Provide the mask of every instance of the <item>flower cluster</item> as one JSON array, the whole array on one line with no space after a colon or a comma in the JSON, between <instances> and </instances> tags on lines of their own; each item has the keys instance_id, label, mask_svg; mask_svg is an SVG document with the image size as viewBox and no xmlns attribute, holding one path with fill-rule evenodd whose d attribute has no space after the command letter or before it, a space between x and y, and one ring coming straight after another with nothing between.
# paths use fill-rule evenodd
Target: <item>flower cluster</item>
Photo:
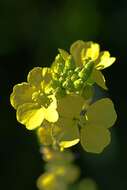
<instances>
[{"instance_id":1,"label":"flower cluster","mask_svg":"<svg viewBox=\"0 0 127 190\"><path fill-rule=\"evenodd\" d=\"M101 71L114 63L115 59L114 57L110 57L110 53L106 50L101 52L99 44L91 42L86 42L79 40L71 44L70 53L64 50L60 49L58 54L52 64L50 68L35 67L28 73L27 81L14 86L10 99L12 105L17 111L17 119L21 124L25 125L28 130L36 129L41 144L52 146L61 150L72 146L80 142L85 151L95 153L100 153L109 143L111 138L109 128L113 126L116 120L116 113L112 101L108 98L104 98L94 102L92 101L95 93L94 88L95 83L103 89L107 90L105 79Z\"/></svg>"},{"instance_id":2,"label":"flower cluster","mask_svg":"<svg viewBox=\"0 0 127 190\"><path fill-rule=\"evenodd\" d=\"M47 162L45 168L45 173L40 176L37 181L37 186L39 190L59 190L59 189L63 190L67 190L69 185L75 182L79 176L80 172L78 167L74 166L72 162L74 159L74 157L72 153L70 152L61 152L53 150L49 148L44 147L42 150L43 155L43 159Z\"/></svg>"}]
</instances>

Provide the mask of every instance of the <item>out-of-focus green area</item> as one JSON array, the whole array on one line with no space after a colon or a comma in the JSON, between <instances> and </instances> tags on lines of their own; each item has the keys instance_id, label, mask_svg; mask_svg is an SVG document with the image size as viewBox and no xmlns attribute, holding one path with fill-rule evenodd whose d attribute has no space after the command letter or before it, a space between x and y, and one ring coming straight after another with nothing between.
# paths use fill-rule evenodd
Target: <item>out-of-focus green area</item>
<instances>
[{"instance_id":1,"label":"out-of-focus green area","mask_svg":"<svg viewBox=\"0 0 127 190\"><path fill-rule=\"evenodd\" d=\"M27 73L35 66L49 66L57 53L57 48L69 49L70 44L79 39L86 41L91 40L99 43L102 49L110 51L112 56L114 56L118 59L114 65L103 72L106 78L110 96L114 102L118 116L118 120L116 124L112 129L112 144L100 155L96 155L85 153L79 145L73 149L77 157L76 163L82 168L82 178L86 177L94 179L101 190L127 190L127 184L127 129L126 125L127 111L126 72L127 46L127 27L126 23L127 17L127 0L109 0L105 1L97 0L66 0L62 1L54 0L47 0L42 1L38 0L1 0L0 3L0 88L0 168L0 189L8 190L36 190L36 180L40 174L44 171L44 162L42 162L35 134L28 131L16 121L15 112L10 105L9 98L11 92L14 85L26 80Z\"/></svg>"}]
</instances>

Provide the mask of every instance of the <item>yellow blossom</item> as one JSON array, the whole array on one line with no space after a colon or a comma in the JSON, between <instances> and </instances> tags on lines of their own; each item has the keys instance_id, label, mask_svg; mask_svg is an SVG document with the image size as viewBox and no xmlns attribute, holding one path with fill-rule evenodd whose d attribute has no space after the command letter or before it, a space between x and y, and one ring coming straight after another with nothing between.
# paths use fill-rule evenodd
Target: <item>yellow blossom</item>
<instances>
[{"instance_id":1,"label":"yellow blossom","mask_svg":"<svg viewBox=\"0 0 127 190\"><path fill-rule=\"evenodd\" d=\"M110 143L111 137L110 132L108 128L112 127L114 124L116 120L117 116L115 111L114 106L112 102L109 98L104 98L100 100L99 100L88 107L84 117L84 123L81 128L80 133L80 138L81 144L86 151L88 152L99 153L103 151L106 146Z\"/></svg>"},{"instance_id":2,"label":"yellow blossom","mask_svg":"<svg viewBox=\"0 0 127 190\"><path fill-rule=\"evenodd\" d=\"M46 94L45 90L47 85L49 84L51 77L50 69L48 68L35 67L35 68L30 71L27 78L27 82L15 85L13 89L13 91L10 97L10 101L12 105L17 111L17 120L21 123L25 125L27 129L31 130L35 129L41 125L44 119L50 122L56 122L58 119L58 113L56 109L57 108L57 104L55 96L53 94L51 95Z\"/></svg>"},{"instance_id":3,"label":"yellow blossom","mask_svg":"<svg viewBox=\"0 0 127 190\"><path fill-rule=\"evenodd\" d=\"M54 129L56 126L59 127L61 130L60 136L59 134L57 138L58 140L62 151L65 148L71 147L79 142L79 131L77 126L78 124L78 120L80 116L80 113L84 104L84 100L81 96L75 95L66 95L65 97L60 99L58 102L57 108L59 113L59 118L57 122L55 123L54 124Z\"/></svg>"},{"instance_id":4,"label":"yellow blossom","mask_svg":"<svg viewBox=\"0 0 127 190\"><path fill-rule=\"evenodd\" d=\"M82 146L87 152L98 153L102 152L105 147L109 144L111 139L110 134L109 128L113 126L116 120L116 114L113 103L112 102L109 98L104 98L88 106L86 103L86 107L84 103L84 102L80 96L68 96L67 99L64 98L61 103L58 103L58 110L62 110L60 112L60 116L58 120L54 125L54 127L58 125L61 129L61 135L57 137L58 138L61 149L67 148L76 144L80 141ZM83 114L82 114L81 110L84 109Z\"/></svg>"},{"instance_id":5,"label":"yellow blossom","mask_svg":"<svg viewBox=\"0 0 127 190\"><path fill-rule=\"evenodd\" d=\"M70 48L70 52L74 59L77 66L83 67L83 64L88 64L86 63L90 60L94 62L94 67L91 78L95 81L98 85L106 90L107 90L107 88L105 83L105 79L101 71L100 70L104 69L112 65L115 61L116 60L115 57L110 57L110 53L107 51L100 52L100 48L99 44L92 42L85 42L81 40L78 40L72 44Z\"/></svg>"}]
</instances>

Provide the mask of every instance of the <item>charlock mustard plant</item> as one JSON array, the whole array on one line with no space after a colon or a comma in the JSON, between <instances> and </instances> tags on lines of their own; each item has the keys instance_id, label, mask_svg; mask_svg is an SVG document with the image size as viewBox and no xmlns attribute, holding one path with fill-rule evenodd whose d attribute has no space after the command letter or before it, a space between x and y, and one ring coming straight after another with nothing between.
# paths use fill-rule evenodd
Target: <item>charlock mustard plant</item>
<instances>
[{"instance_id":1,"label":"charlock mustard plant","mask_svg":"<svg viewBox=\"0 0 127 190\"><path fill-rule=\"evenodd\" d=\"M16 110L17 120L29 130L36 130L40 144L54 149L51 151L62 151L80 142L85 151L93 153L101 153L110 142L111 138L110 128L114 125L117 117L113 102L108 98L102 98L93 103L93 98L96 92L94 86L97 85L104 90L108 90L104 76L101 70L102 70L112 65L115 61L115 57L110 57L110 53L107 51L100 51L100 47L99 44L92 42L85 42L81 40L78 40L71 45L69 53L62 49L58 49L59 52L52 64L50 68L44 67L45 68L37 67L33 68L28 74L27 81L14 86L10 99L11 104ZM38 185L39 189L49 190L47 189L55 190L59 189L60 182L58 185L57 183L58 179L61 179L62 174L57 171L68 173L69 167L73 168L71 165L66 168L61 165L53 166L50 165L53 171L49 170L43 175L39 179ZM63 179L64 183L61 181L61 186L66 189L67 180ZM47 156L51 152L47 147ZM55 174L51 173L55 170ZM56 152L52 154L58 154Z\"/></svg>"}]
</instances>

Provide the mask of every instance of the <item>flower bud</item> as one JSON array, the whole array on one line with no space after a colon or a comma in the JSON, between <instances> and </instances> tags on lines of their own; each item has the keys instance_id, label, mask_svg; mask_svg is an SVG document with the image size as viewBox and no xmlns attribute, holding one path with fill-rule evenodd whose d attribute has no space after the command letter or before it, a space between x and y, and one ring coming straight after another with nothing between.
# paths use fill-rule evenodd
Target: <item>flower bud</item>
<instances>
[{"instance_id":1,"label":"flower bud","mask_svg":"<svg viewBox=\"0 0 127 190\"><path fill-rule=\"evenodd\" d=\"M94 64L94 63L90 61L91 62L88 62L85 66L79 73L79 77L84 81L86 81L90 76L93 70Z\"/></svg>"},{"instance_id":2,"label":"flower bud","mask_svg":"<svg viewBox=\"0 0 127 190\"><path fill-rule=\"evenodd\" d=\"M74 73L71 77L71 79L73 82L79 78L78 74L76 73Z\"/></svg>"},{"instance_id":3,"label":"flower bud","mask_svg":"<svg viewBox=\"0 0 127 190\"><path fill-rule=\"evenodd\" d=\"M71 70L72 68L72 71L75 67L75 66L72 56L69 56L67 60L65 62L65 69L67 70Z\"/></svg>"},{"instance_id":4,"label":"flower bud","mask_svg":"<svg viewBox=\"0 0 127 190\"><path fill-rule=\"evenodd\" d=\"M58 98L63 97L67 94L66 93L65 89L61 88L63 87L57 87L55 94L56 98L60 99Z\"/></svg>"},{"instance_id":5,"label":"flower bud","mask_svg":"<svg viewBox=\"0 0 127 190\"><path fill-rule=\"evenodd\" d=\"M63 82L63 87L67 90L73 90L74 87L72 82L71 79L68 78L68 80L67 78L65 82Z\"/></svg>"},{"instance_id":6,"label":"flower bud","mask_svg":"<svg viewBox=\"0 0 127 190\"><path fill-rule=\"evenodd\" d=\"M80 90L82 88L83 84L83 83L82 79L77 79L79 80L74 81L74 87L78 90Z\"/></svg>"}]
</instances>

